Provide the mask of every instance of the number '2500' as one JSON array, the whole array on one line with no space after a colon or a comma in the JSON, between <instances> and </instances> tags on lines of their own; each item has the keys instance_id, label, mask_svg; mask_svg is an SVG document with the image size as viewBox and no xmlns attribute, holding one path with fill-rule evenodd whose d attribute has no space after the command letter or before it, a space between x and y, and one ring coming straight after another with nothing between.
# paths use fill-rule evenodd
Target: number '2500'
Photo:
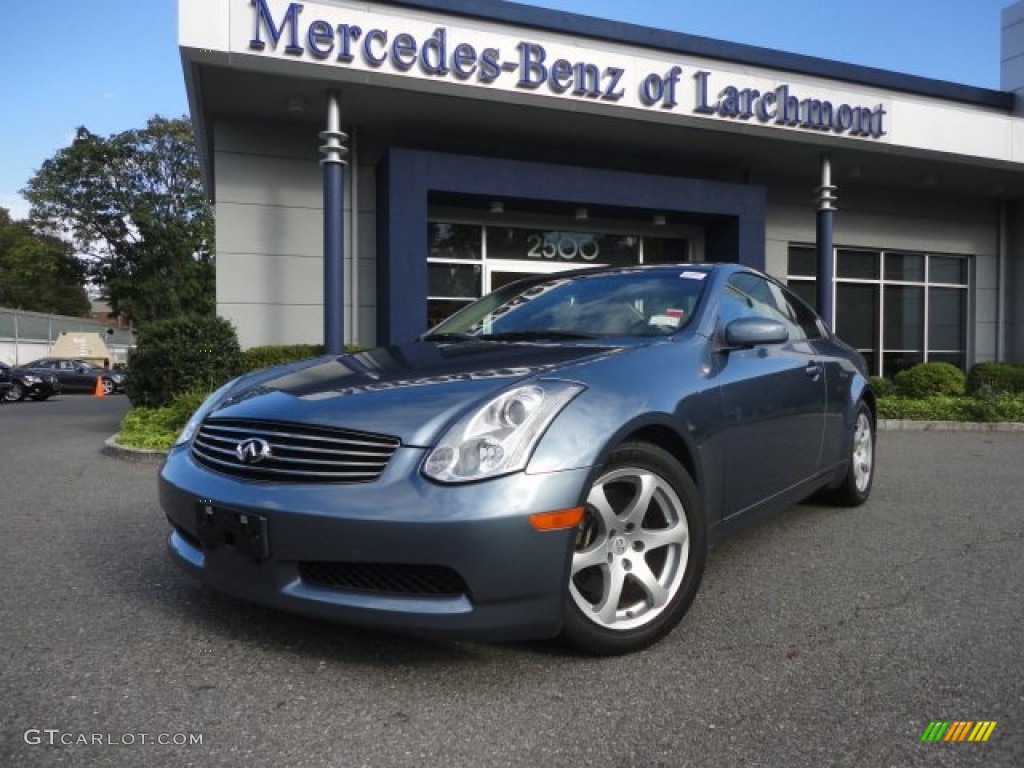
<instances>
[{"instance_id":1,"label":"number '2500'","mask_svg":"<svg viewBox=\"0 0 1024 768\"><path fill-rule=\"evenodd\" d=\"M587 261L593 261L598 258L600 251L600 246L598 242L592 239L580 239L564 236L557 240L536 235L531 235L528 239L529 244L528 257L532 259L551 259L560 258L567 261L572 261L578 258Z\"/></svg>"}]
</instances>

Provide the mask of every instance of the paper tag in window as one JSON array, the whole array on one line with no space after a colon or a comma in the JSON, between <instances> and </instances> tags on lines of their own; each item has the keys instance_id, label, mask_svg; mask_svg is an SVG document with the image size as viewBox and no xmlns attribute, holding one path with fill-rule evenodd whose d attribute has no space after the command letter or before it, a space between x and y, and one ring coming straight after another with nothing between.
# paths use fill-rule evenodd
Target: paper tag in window
<instances>
[{"instance_id":1,"label":"paper tag in window","mask_svg":"<svg viewBox=\"0 0 1024 768\"><path fill-rule=\"evenodd\" d=\"M678 276L683 279L704 280L708 274L704 272L690 271L685 271Z\"/></svg>"},{"instance_id":2,"label":"paper tag in window","mask_svg":"<svg viewBox=\"0 0 1024 768\"><path fill-rule=\"evenodd\" d=\"M663 314L653 315L649 320L649 325L654 326L667 326L675 328L680 326L683 319L683 315ZM675 310L667 310L668 314Z\"/></svg>"}]
</instances>

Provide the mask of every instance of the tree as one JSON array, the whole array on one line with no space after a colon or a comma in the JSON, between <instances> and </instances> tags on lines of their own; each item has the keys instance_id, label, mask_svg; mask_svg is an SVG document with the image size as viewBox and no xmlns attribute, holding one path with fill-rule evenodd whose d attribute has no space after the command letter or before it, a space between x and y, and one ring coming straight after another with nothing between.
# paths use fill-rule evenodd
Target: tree
<instances>
[{"instance_id":1,"label":"tree","mask_svg":"<svg viewBox=\"0 0 1024 768\"><path fill-rule=\"evenodd\" d=\"M26 222L12 221L8 210L0 207L0 306L26 310L76 316L87 315L90 305L84 286L84 274L81 266L71 253L67 244L56 238L36 235Z\"/></svg>"},{"instance_id":2,"label":"tree","mask_svg":"<svg viewBox=\"0 0 1024 768\"><path fill-rule=\"evenodd\" d=\"M154 115L143 129L130 130L103 138L80 126L72 143L44 163L22 192L31 203L30 221L39 230L67 238L84 264L88 275L115 312L143 325L157 319L188 313L212 314L215 305L212 207L204 195L193 134L187 118L170 119Z\"/></svg>"}]
</instances>

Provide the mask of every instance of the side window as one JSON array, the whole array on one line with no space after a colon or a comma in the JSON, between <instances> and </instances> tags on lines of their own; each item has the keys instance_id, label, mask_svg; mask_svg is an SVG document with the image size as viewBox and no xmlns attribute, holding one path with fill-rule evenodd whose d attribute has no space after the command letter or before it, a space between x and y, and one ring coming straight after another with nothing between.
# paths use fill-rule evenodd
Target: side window
<instances>
[{"instance_id":1,"label":"side window","mask_svg":"<svg viewBox=\"0 0 1024 768\"><path fill-rule=\"evenodd\" d=\"M759 275L751 273L738 273L729 278L726 296L735 295L746 303L747 310L745 314L735 315L739 317L750 315L765 317L779 321L786 325L791 340L799 341L820 336L820 332L814 319L799 303L790 299L781 287ZM734 317L722 317L725 322L731 321Z\"/></svg>"},{"instance_id":2,"label":"side window","mask_svg":"<svg viewBox=\"0 0 1024 768\"><path fill-rule=\"evenodd\" d=\"M812 339L822 338L822 329L815 314L809 310L807 306L786 289L772 282L771 287L777 292L779 305L790 319L790 321L801 329L803 338Z\"/></svg>"},{"instance_id":3,"label":"side window","mask_svg":"<svg viewBox=\"0 0 1024 768\"><path fill-rule=\"evenodd\" d=\"M728 324L737 319L755 316L757 315L754 302L750 296L733 284L731 278L721 296L718 313L723 326Z\"/></svg>"}]
</instances>

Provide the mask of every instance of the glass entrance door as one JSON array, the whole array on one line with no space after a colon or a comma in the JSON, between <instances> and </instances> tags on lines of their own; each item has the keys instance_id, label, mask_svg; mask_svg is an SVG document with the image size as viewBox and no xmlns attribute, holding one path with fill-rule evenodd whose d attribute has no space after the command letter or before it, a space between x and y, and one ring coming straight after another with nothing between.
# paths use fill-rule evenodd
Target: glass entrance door
<instances>
[{"instance_id":1,"label":"glass entrance door","mask_svg":"<svg viewBox=\"0 0 1024 768\"><path fill-rule=\"evenodd\" d=\"M698 226L678 226L670 227L636 224L634 229L620 222L592 227L547 216L548 224L540 226L517 222L484 224L447 218L430 221L428 235L428 328L433 326L474 300L512 281L533 274L545 274L597 266L630 266L648 264L681 263L700 259L703 252L703 230Z\"/></svg>"}]
</instances>

